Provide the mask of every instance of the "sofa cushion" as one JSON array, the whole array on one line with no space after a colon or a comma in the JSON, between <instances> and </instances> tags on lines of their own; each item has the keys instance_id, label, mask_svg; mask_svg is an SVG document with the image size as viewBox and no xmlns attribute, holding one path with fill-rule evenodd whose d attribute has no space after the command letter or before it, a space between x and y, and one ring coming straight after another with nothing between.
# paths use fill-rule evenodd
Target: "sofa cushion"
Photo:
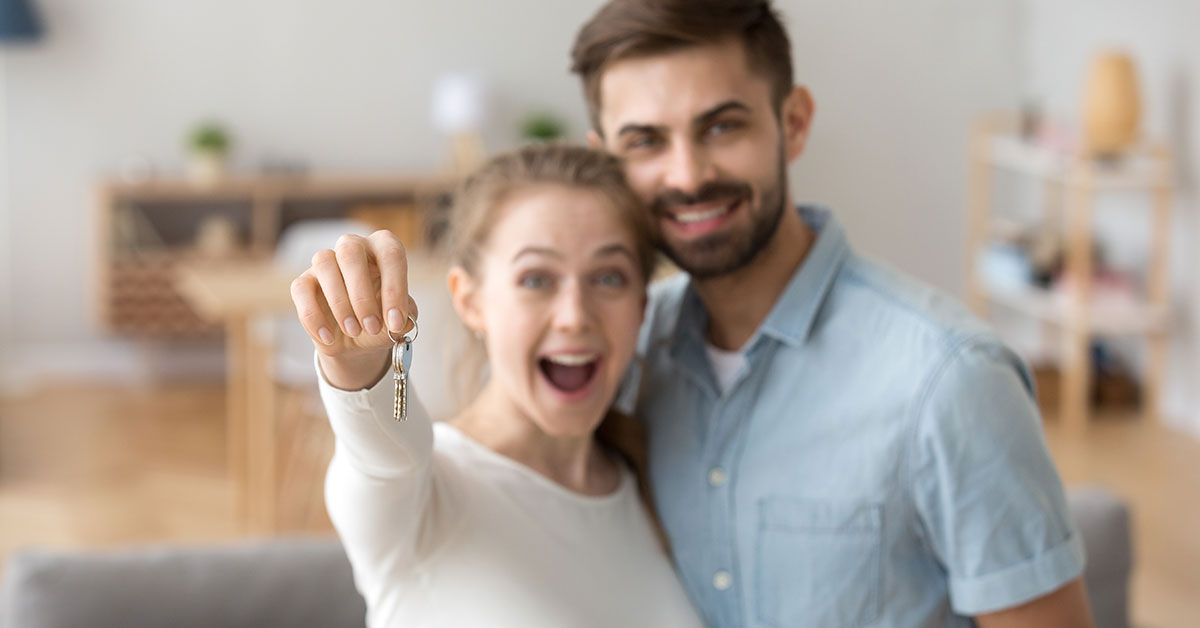
<instances>
[{"instance_id":1,"label":"sofa cushion","mask_svg":"<svg viewBox=\"0 0 1200 628\"><path fill-rule=\"evenodd\" d=\"M353 586L350 566L337 539L294 538L215 547L189 547L167 546L130 550L82 553L21 550L10 556L5 572L1 625L10 628L130 628L155 627L196 628L218 626L237 628L282 626L304 628L362 628L365 623L365 604Z\"/></svg>"}]
</instances>

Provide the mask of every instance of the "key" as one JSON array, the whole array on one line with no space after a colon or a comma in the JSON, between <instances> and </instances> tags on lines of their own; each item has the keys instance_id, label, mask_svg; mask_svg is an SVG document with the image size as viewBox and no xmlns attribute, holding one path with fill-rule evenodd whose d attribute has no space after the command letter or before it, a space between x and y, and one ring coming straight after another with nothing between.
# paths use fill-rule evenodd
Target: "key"
<instances>
[{"instance_id":1,"label":"key","mask_svg":"<svg viewBox=\"0 0 1200 628\"><path fill-rule=\"evenodd\" d=\"M394 338L389 329L388 333L389 338L393 340L392 357L394 388L394 403L393 416L394 420L401 422L407 421L408 389L408 375L410 368L412 356L412 343L418 335L418 330L415 318L410 315L409 319L414 324L411 332L398 339Z\"/></svg>"}]
</instances>

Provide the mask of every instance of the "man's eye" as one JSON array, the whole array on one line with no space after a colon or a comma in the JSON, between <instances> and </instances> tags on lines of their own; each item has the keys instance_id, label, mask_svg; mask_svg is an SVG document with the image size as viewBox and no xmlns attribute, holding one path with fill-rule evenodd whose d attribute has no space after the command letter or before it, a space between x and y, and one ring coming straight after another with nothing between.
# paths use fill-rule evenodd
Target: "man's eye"
<instances>
[{"instance_id":1,"label":"man's eye","mask_svg":"<svg viewBox=\"0 0 1200 628\"><path fill-rule=\"evenodd\" d=\"M733 121L719 121L710 126L708 130L708 134L714 136L722 135L729 132L737 129L741 127L740 123Z\"/></svg>"},{"instance_id":2,"label":"man's eye","mask_svg":"<svg viewBox=\"0 0 1200 628\"><path fill-rule=\"evenodd\" d=\"M626 147L627 150L650 148L656 146L659 142L658 138L650 135L641 135L633 138L627 142Z\"/></svg>"},{"instance_id":3,"label":"man's eye","mask_svg":"<svg viewBox=\"0 0 1200 628\"><path fill-rule=\"evenodd\" d=\"M542 274L528 274L521 277L518 282L521 287L537 290L544 289L550 287L552 283L550 276Z\"/></svg>"}]
</instances>

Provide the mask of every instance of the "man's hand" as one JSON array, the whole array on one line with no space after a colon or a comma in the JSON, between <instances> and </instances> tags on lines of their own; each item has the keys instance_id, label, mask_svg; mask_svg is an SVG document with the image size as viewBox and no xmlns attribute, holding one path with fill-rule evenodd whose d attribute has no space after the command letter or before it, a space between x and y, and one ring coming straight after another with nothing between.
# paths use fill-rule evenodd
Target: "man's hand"
<instances>
[{"instance_id":1,"label":"man's hand","mask_svg":"<svg viewBox=\"0 0 1200 628\"><path fill-rule=\"evenodd\" d=\"M1093 628L1093 622L1085 588L1082 579L1076 579L1056 591L1016 607L975 617L979 628Z\"/></svg>"},{"instance_id":2,"label":"man's hand","mask_svg":"<svg viewBox=\"0 0 1200 628\"><path fill-rule=\"evenodd\" d=\"M330 384L346 390L355 390L369 387L381 377L388 363L388 352L393 343L386 332L390 330L397 338L412 326L407 317L417 318L417 308L408 291L407 260L403 245L393 233L380 230L365 238L351 234L340 236L333 250L323 250L314 255L311 266L291 283L291 295L301 322L316 347L321 368Z\"/></svg>"}]
</instances>

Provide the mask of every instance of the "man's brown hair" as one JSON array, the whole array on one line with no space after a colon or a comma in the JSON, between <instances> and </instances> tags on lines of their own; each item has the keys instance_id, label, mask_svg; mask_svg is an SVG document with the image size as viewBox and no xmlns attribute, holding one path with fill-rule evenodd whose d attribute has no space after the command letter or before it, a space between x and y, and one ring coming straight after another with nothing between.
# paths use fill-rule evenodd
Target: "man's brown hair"
<instances>
[{"instance_id":1,"label":"man's brown hair","mask_svg":"<svg viewBox=\"0 0 1200 628\"><path fill-rule=\"evenodd\" d=\"M610 63L626 59L665 53L693 46L717 43L734 37L744 45L750 70L770 80L773 104L777 115L794 84L790 42L779 17L769 0L610 0L579 31L572 52L572 71L581 76L592 125L597 133L602 133L599 120L601 76Z\"/></svg>"}]
</instances>

